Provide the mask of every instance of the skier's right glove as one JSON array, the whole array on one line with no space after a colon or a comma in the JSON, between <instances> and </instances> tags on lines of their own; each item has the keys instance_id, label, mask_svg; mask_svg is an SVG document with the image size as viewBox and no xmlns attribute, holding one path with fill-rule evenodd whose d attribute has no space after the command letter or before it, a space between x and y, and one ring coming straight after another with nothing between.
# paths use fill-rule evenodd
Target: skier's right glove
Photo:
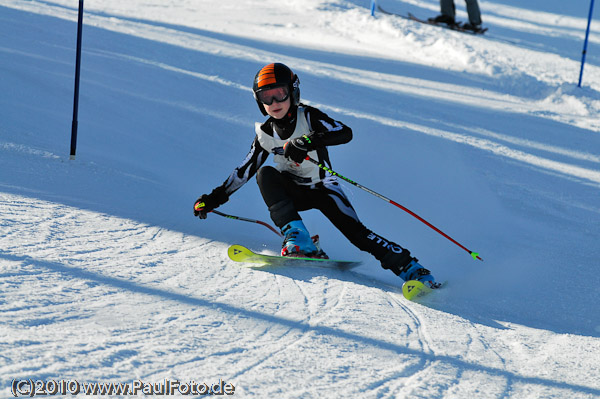
<instances>
[{"instance_id":1,"label":"skier's right glove","mask_svg":"<svg viewBox=\"0 0 600 399\"><path fill-rule=\"evenodd\" d=\"M213 190L210 194L204 194L197 199L194 205L194 215L202 219L206 219L208 213L227 202L229 198L223 186L219 186Z\"/></svg>"}]
</instances>

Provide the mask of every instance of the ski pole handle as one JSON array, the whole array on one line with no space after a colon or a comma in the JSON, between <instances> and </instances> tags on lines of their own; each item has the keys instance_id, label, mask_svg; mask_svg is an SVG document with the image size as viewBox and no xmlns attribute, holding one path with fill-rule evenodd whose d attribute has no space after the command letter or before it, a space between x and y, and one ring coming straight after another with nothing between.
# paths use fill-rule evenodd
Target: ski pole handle
<instances>
[{"instance_id":1,"label":"ski pole handle","mask_svg":"<svg viewBox=\"0 0 600 399\"><path fill-rule=\"evenodd\" d=\"M473 252L433 225L412 211L396 202L364 186L332 170L326 166L307 156L305 159L319 167L321 169L371 194L403 210L440 234L462 249L469 253L473 259L483 260L477 252Z\"/></svg>"}]
</instances>

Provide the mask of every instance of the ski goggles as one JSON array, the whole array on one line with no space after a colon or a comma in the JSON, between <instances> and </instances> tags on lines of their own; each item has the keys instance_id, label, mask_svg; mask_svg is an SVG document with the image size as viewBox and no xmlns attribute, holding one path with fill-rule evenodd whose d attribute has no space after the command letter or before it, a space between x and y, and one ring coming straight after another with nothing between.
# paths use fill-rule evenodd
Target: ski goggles
<instances>
[{"instance_id":1,"label":"ski goggles","mask_svg":"<svg viewBox=\"0 0 600 399\"><path fill-rule=\"evenodd\" d=\"M271 105L275 101L279 103L284 101L288 99L289 95L289 91L287 86L282 86L260 91L256 93L258 100L262 103L266 105Z\"/></svg>"}]
</instances>

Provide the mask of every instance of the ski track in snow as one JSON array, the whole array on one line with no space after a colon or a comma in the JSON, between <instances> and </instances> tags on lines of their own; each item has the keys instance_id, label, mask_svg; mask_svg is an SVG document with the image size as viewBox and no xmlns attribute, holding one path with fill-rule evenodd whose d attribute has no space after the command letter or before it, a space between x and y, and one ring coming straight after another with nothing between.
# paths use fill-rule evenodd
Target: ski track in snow
<instances>
[{"instance_id":1,"label":"ski track in snow","mask_svg":"<svg viewBox=\"0 0 600 399\"><path fill-rule=\"evenodd\" d=\"M237 382L249 396L253 389L272 394L288 394L276 381L281 363L297 355L317 367L329 366L329 377L304 392L316 392L320 389L334 389L354 377L353 368L368 369L376 377L363 384L354 382L354 389L381 397L449 397L462 394L484 382L491 397L503 397L509 392L530 390L549 383L571 394L585 389L581 386L515 374L502 351L507 349L501 339L489 341L477 325L454 316L455 328L464 332L449 339L466 339L451 345L452 351L462 347L459 353L450 353L430 336L429 330L439 328L439 318L430 322L421 316L422 306L404 301L400 294L373 287L356 290L357 282L321 277L306 280L246 269L247 278L230 280L222 279L233 271L215 252L219 248L209 248L206 256L217 261L218 269L212 275L190 265L210 242L160 228L21 196L1 194L0 213L13 216L2 220L0 242L2 300L4 357L11 360L1 368L4 376L29 372L32 378L45 378L84 371L88 380L107 379L121 380L135 369L136 378L145 379L168 375L192 379L201 362L203 378L220 378L218 370L227 370L228 378ZM155 366L143 358L159 342L158 354L166 358L164 366ZM30 357L40 345L54 347L48 358ZM244 331L237 342L222 341L232 328ZM322 346L349 353L348 357L331 356ZM340 367L348 374L337 382L335 369ZM363 314L363 308L384 310L381 314ZM390 314L403 321L386 327ZM21 285L36 287L35 291L21 292ZM298 387L299 383L292 373L288 384ZM561 364L553 364L555 374L560 372ZM233 362L221 363L225 358L239 358ZM301 377L311 369L296 371ZM315 345L322 347L319 352L312 351ZM38 339L43 330L45 343ZM213 368L206 369L208 358ZM202 282L200 291L195 285Z\"/></svg>"},{"instance_id":2,"label":"ski track in snow","mask_svg":"<svg viewBox=\"0 0 600 399\"><path fill-rule=\"evenodd\" d=\"M358 288L359 280L350 273L335 272L328 276L313 276L311 268L270 272L239 269L247 277L233 278L236 269L221 257L223 245L212 247L209 241L148 225L18 195L1 194L0 213L13 216L1 221L0 283L3 325L2 354L8 362L1 368L3 376L17 376L24 372L34 379L54 378L58 375L85 375L86 380L124 380L132 377L144 380L164 377L197 378L198 369L207 380L223 378L236 382L244 396L265 394L298 397L328 390L374 397L463 397L485 386L488 397L541 397L556 390L572 397L593 397L599 391L574 382L557 382L557 377L577 352L589 350L579 346L591 338L580 337L568 357L545 365L542 377L534 377L534 365L528 366L530 378L507 359L515 349L523 358L538 345L549 345L547 341L539 342L525 330L513 327L520 339L503 339L487 327L439 311L433 316L421 305L408 302L397 293L376 285ZM199 254L213 260L211 268L193 267ZM314 382L310 376L315 369L328 370L324 377ZM54 348L44 357L35 356L41 345ZM282 386L278 370L285 366L290 371ZM157 364L147 356L160 355L163 361ZM440 336L439 328L452 327ZM237 334L238 340L229 341L230 334ZM453 343L447 347L439 338ZM548 332L548 339L560 338ZM550 344L547 356L556 348ZM36 288L22 291L21 286Z\"/></svg>"}]
</instances>

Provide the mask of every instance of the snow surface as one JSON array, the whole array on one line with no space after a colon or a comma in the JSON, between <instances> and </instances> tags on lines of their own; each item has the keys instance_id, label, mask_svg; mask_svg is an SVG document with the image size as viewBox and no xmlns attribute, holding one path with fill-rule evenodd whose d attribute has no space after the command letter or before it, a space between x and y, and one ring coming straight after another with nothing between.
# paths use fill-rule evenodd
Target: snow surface
<instances>
[{"instance_id":1,"label":"snow surface","mask_svg":"<svg viewBox=\"0 0 600 399\"><path fill-rule=\"evenodd\" d=\"M576 87L589 3L558 0L480 1L487 34L483 37L461 34L378 13L371 18L368 0L242 0L219 2L200 0L86 0L77 159L68 160L72 116L77 0L0 0L0 397L10 397L12 379L94 382L227 381L235 386L235 398L600 398L600 70L600 24L593 23L582 88ZM481 256L482 263L407 214L354 187L344 186L365 225L409 248L447 287L420 304L407 301L397 292L401 282L368 255L352 247L317 211L306 212L305 221L332 257L364 261L353 273L305 267L255 270L241 268L226 258L227 245L240 242L262 252L276 252L281 240L263 226L212 216L202 222L192 216L193 200L220 184L245 156L253 137L253 122L263 120L250 93L252 78L261 65L279 60L299 74L303 99L350 125L356 135L351 143L330 149L335 170L417 212ZM221 208L222 212L269 221L269 215L253 181ZM427 17L438 13L438 0L380 0L383 9ZM466 19L464 2L458 0L458 18Z\"/></svg>"}]
</instances>

